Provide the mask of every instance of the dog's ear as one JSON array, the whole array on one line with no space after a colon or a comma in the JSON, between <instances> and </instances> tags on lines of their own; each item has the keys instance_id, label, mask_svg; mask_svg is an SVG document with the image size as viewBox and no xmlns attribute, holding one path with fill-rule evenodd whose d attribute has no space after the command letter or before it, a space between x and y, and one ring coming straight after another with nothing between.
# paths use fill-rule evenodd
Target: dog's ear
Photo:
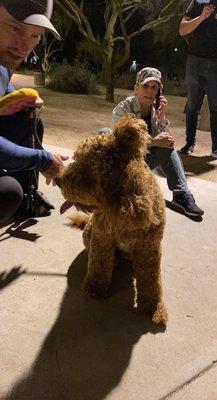
<instances>
[{"instance_id":1,"label":"dog's ear","mask_svg":"<svg viewBox=\"0 0 217 400\"><path fill-rule=\"evenodd\" d=\"M131 116L127 116L120 119L116 125L113 133L118 143L120 143L123 147L131 149L131 150L141 148L139 147L144 147L144 151L145 153L148 147L151 142L151 138L147 130L147 126L145 122L141 119L136 118Z\"/></svg>"}]
</instances>

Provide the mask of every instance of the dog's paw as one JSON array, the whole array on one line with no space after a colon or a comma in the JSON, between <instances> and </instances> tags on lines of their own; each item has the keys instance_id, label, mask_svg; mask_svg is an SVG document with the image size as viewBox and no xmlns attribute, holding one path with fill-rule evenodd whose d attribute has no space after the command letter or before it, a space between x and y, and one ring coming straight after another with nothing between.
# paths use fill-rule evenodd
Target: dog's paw
<instances>
[{"instance_id":1,"label":"dog's paw","mask_svg":"<svg viewBox=\"0 0 217 400\"><path fill-rule=\"evenodd\" d=\"M168 313L166 307L163 303L160 303L157 308L157 309L154 314L152 318L152 322L158 325L160 324L165 325L167 324L168 318Z\"/></svg>"},{"instance_id":2,"label":"dog's paw","mask_svg":"<svg viewBox=\"0 0 217 400\"><path fill-rule=\"evenodd\" d=\"M151 320L154 324L159 325L164 325L166 326L168 319L168 315L166 307L163 303L159 303L156 309L154 310L149 310L139 309L143 319L146 320Z\"/></svg>"},{"instance_id":3,"label":"dog's paw","mask_svg":"<svg viewBox=\"0 0 217 400\"><path fill-rule=\"evenodd\" d=\"M82 288L85 294L89 295L91 297L95 298L99 298L106 297L107 295L109 285L104 283L99 282L99 281L87 278L85 278L82 284Z\"/></svg>"}]
</instances>

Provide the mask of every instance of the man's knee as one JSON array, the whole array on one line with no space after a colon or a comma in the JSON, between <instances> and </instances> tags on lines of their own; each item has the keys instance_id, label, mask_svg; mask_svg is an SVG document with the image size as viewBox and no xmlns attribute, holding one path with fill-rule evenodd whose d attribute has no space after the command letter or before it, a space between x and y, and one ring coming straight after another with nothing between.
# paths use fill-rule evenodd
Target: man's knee
<instances>
[{"instance_id":1,"label":"man's knee","mask_svg":"<svg viewBox=\"0 0 217 400\"><path fill-rule=\"evenodd\" d=\"M9 218L12 217L18 208L23 198L23 191L21 186L13 177L7 176L1 176L0 179L0 221L1 223L5 221Z\"/></svg>"}]
</instances>

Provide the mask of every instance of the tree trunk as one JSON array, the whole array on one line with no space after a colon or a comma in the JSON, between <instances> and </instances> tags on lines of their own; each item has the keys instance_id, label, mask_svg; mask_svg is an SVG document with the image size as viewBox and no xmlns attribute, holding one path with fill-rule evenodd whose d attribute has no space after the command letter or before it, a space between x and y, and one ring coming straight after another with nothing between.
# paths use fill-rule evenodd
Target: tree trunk
<instances>
[{"instance_id":1,"label":"tree trunk","mask_svg":"<svg viewBox=\"0 0 217 400\"><path fill-rule=\"evenodd\" d=\"M106 82L106 101L113 102L114 102L114 81L112 78L110 79Z\"/></svg>"}]
</instances>

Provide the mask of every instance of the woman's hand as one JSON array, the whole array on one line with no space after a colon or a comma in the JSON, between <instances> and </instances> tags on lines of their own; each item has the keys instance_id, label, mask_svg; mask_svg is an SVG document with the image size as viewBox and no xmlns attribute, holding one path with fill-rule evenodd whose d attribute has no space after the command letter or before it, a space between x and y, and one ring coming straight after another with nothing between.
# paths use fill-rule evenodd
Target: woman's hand
<instances>
[{"instance_id":1,"label":"woman's hand","mask_svg":"<svg viewBox=\"0 0 217 400\"><path fill-rule=\"evenodd\" d=\"M166 110L168 103L167 99L163 96L161 95L159 99L160 104L157 110L156 109L156 114L157 118L160 123L165 123L166 118L165 117Z\"/></svg>"},{"instance_id":2,"label":"woman's hand","mask_svg":"<svg viewBox=\"0 0 217 400\"><path fill-rule=\"evenodd\" d=\"M149 147L155 147L168 148L173 149L174 147L175 141L173 137L170 133L165 132L161 132L156 136L152 138L152 142L150 146Z\"/></svg>"}]
</instances>

